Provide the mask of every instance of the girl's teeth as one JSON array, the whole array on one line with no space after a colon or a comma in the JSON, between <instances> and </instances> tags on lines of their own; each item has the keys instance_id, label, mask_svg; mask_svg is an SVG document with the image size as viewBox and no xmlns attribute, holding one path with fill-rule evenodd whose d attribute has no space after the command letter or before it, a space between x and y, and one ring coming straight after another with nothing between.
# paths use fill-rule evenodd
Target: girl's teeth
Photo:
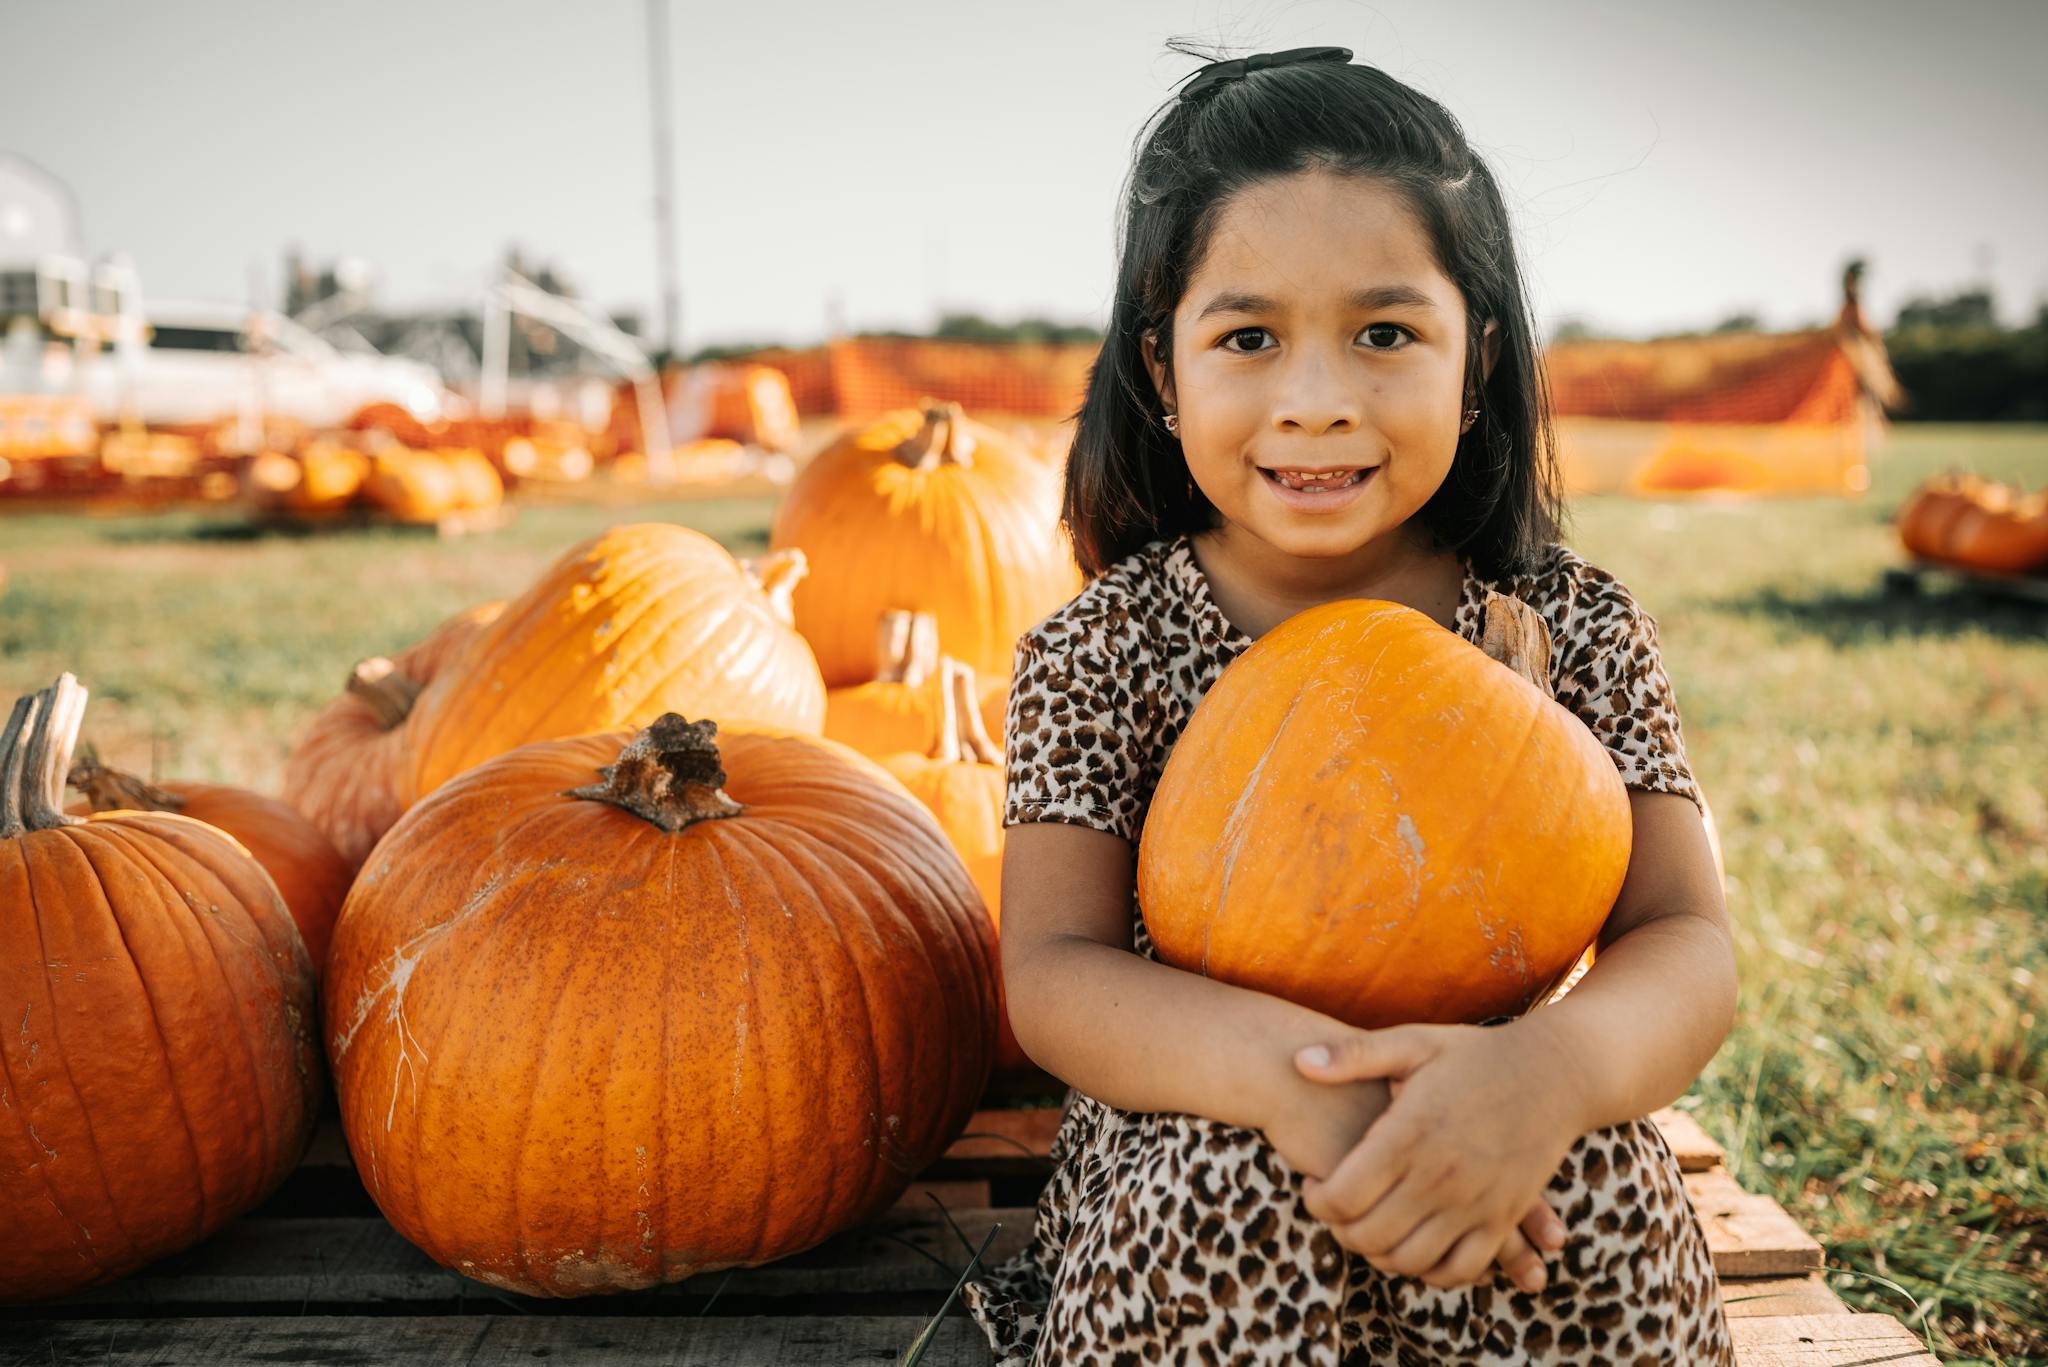
<instances>
[{"instance_id":1,"label":"girl's teeth","mask_svg":"<svg viewBox=\"0 0 2048 1367\"><path fill-rule=\"evenodd\" d=\"M1319 476L1310 476L1288 471L1272 471L1277 482L1297 491L1329 491L1347 487L1357 482L1362 476L1362 471L1354 470L1345 472L1335 472Z\"/></svg>"}]
</instances>

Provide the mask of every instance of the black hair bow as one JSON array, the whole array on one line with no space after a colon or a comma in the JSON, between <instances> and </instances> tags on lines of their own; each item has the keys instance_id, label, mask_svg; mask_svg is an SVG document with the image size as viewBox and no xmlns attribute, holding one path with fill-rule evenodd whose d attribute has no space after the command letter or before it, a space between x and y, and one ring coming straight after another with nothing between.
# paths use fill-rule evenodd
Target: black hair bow
<instances>
[{"instance_id":1,"label":"black hair bow","mask_svg":"<svg viewBox=\"0 0 2048 1367\"><path fill-rule=\"evenodd\" d=\"M1350 49L1330 46L1316 46L1290 49L1271 53L1260 53L1208 64L1191 74L1179 97L1185 99L1206 88L1225 81L1242 79L1255 71L1301 62L1331 60L1348 63L1354 55Z\"/></svg>"}]
</instances>

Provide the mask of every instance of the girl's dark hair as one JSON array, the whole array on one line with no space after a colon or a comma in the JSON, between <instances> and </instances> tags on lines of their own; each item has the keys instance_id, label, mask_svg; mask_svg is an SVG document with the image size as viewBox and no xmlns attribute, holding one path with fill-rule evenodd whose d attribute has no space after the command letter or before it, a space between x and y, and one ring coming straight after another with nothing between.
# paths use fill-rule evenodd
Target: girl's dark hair
<instances>
[{"instance_id":1,"label":"girl's dark hair","mask_svg":"<svg viewBox=\"0 0 2048 1367\"><path fill-rule=\"evenodd\" d=\"M1122 194L1118 275L1105 344L1093 365L1067 463L1063 515L1081 565L1090 578L1152 540L1212 526L1213 507L1190 483L1180 445L1162 425L1163 409L1144 362L1144 336L1156 331L1160 358L1171 376L1172 318L1229 197L1253 183L1318 167L1382 181L1404 196L1426 231L1439 267L1461 292L1468 313L1466 396L1478 395L1479 420L1461 436L1446 480L1418 514L1437 542L1467 555L1482 575L1498 576L1526 567L1557 533L1563 513L1544 377L1505 205L1492 173L1446 108L1372 66L1324 60L1269 67L1165 103L1142 130ZM1485 378L1481 334L1489 318L1500 325L1500 350L1491 376ZM1175 41L1170 49L1206 59L1209 54Z\"/></svg>"}]
</instances>

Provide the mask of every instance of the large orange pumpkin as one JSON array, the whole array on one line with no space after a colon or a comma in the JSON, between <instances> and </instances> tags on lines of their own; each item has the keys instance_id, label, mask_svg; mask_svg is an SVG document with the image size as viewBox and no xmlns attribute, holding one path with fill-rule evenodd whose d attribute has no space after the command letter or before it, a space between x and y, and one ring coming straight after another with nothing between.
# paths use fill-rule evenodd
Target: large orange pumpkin
<instances>
[{"instance_id":1,"label":"large orange pumpkin","mask_svg":"<svg viewBox=\"0 0 2048 1367\"><path fill-rule=\"evenodd\" d=\"M1285 997L1365 1028L1412 1022L1471 1022L1536 1006L1569 971L1604 923L1627 869L1632 827L1626 791L1611 758L1583 724L1530 681L1547 678L1549 643L1532 609L1496 594L1487 603L1489 651L1523 669L1507 668L1417 611L1387 602L1350 600L1313 607L1272 629L1226 669L1201 702L1163 770L1141 837L1137 888L1144 922L1162 959L1191 971Z\"/></svg>"},{"instance_id":2,"label":"large orange pumpkin","mask_svg":"<svg viewBox=\"0 0 2048 1367\"><path fill-rule=\"evenodd\" d=\"M529 744L476 767L433 792L391 829L351 893L333 945L325 1025L343 1120L359 1172L387 1219L433 1258L473 1278L529 1294L567 1296L653 1285L798 1252L886 1208L962 1128L988 1078L995 1037L996 942L966 874L928 813L873 763L833 741L784 733L729 733L670 714L643 730Z\"/></svg>"},{"instance_id":3,"label":"large orange pumpkin","mask_svg":"<svg viewBox=\"0 0 2048 1367\"><path fill-rule=\"evenodd\" d=\"M881 758L881 763L931 812L967 870L998 934L1000 929L1001 871L1004 843L1004 778L1002 750L987 735L979 710L979 692L972 668L948 658L942 660L934 692L941 702L936 738L928 752L899 752ZM1007 1072L1035 1067L1016 1040L999 992L999 1029L996 1067Z\"/></svg>"},{"instance_id":4,"label":"large orange pumpkin","mask_svg":"<svg viewBox=\"0 0 2048 1367\"><path fill-rule=\"evenodd\" d=\"M58 810L72 745L84 709L85 691L67 674L54 687L18 701L0 739L0 1020L0 1118L0 1301L38 1300L108 1281L200 1241L269 1194L297 1163L310 1139L318 1098L313 965L272 881L242 847L215 827L170 813L124 811L80 820Z\"/></svg>"},{"instance_id":5,"label":"large orange pumpkin","mask_svg":"<svg viewBox=\"0 0 2048 1367\"><path fill-rule=\"evenodd\" d=\"M238 840L271 876L307 946L316 973L323 967L333 927L354 873L324 833L284 801L230 785L194 782L152 783L101 763L89 746L70 770L69 783L86 796L85 812L137 811L174 812L218 828Z\"/></svg>"},{"instance_id":6,"label":"large orange pumpkin","mask_svg":"<svg viewBox=\"0 0 2048 1367\"><path fill-rule=\"evenodd\" d=\"M775 555L752 575L716 542L699 532L666 523L619 525L570 550L474 638L458 669L442 672L421 694L407 723L406 760L399 770L398 790L407 805L474 764L529 742L641 725L672 709L816 735L822 727L826 692L810 649L781 614L780 602L805 569L800 551Z\"/></svg>"},{"instance_id":7,"label":"large orange pumpkin","mask_svg":"<svg viewBox=\"0 0 2048 1367\"><path fill-rule=\"evenodd\" d=\"M404 810L396 786L396 770L403 756L403 725L423 688L468 645L472 637L503 610L504 603L489 603L460 613L441 624L423 640L389 658L375 657L356 664L342 694L322 709L293 748L285 766L283 797L329 837L353 876L379 838Z\"/></svg>"},{"instance_id":8,"label":"large orange pumpkin","mask_svg":"<svg viewBox=\"0 0 2048 1367\"><path fill-rule=\"evenodd\" d=\"M812 460L782 500L770 535L774 546L802 548L812 571L796 593L796 624L811 643L829 686L860 684L874 677L873 625L881 613L895 609L929 611L937 618L940 650L990 675L1007 674L1018 636L1080 590L1079 570L1058 521L1058 475L1033 453L965 416L957 403L889 414L844 436Z\"/></svg>"}]
</instances>

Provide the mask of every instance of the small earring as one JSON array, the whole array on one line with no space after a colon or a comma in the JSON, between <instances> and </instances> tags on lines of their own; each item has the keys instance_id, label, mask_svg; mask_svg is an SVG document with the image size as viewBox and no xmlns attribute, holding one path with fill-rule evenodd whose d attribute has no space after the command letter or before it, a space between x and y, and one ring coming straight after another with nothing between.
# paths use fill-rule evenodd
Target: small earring
<instances>
[{"instance_id":1,"label":"small earring","mask_svg":"<svg viewBox=\"0 0 2048 1367\"><path fill-rule=\"evenodd\" d=\"M1480 415L1480 410L1475 408L1464 411L1464 419L1461 431L1468 430L1476 422Z\"/></svg>"},{"instance_id":2,"label":"small earring","mask_svg":"<svg viewBox=\"0 0 2048 1367\"><path fill-rule=\"evenodd\" d=\"M1169 433L1178 436L1178 414L1169 413L1164 415L1163 422L1166 429Z\"/></svg>"}]
</instances>

